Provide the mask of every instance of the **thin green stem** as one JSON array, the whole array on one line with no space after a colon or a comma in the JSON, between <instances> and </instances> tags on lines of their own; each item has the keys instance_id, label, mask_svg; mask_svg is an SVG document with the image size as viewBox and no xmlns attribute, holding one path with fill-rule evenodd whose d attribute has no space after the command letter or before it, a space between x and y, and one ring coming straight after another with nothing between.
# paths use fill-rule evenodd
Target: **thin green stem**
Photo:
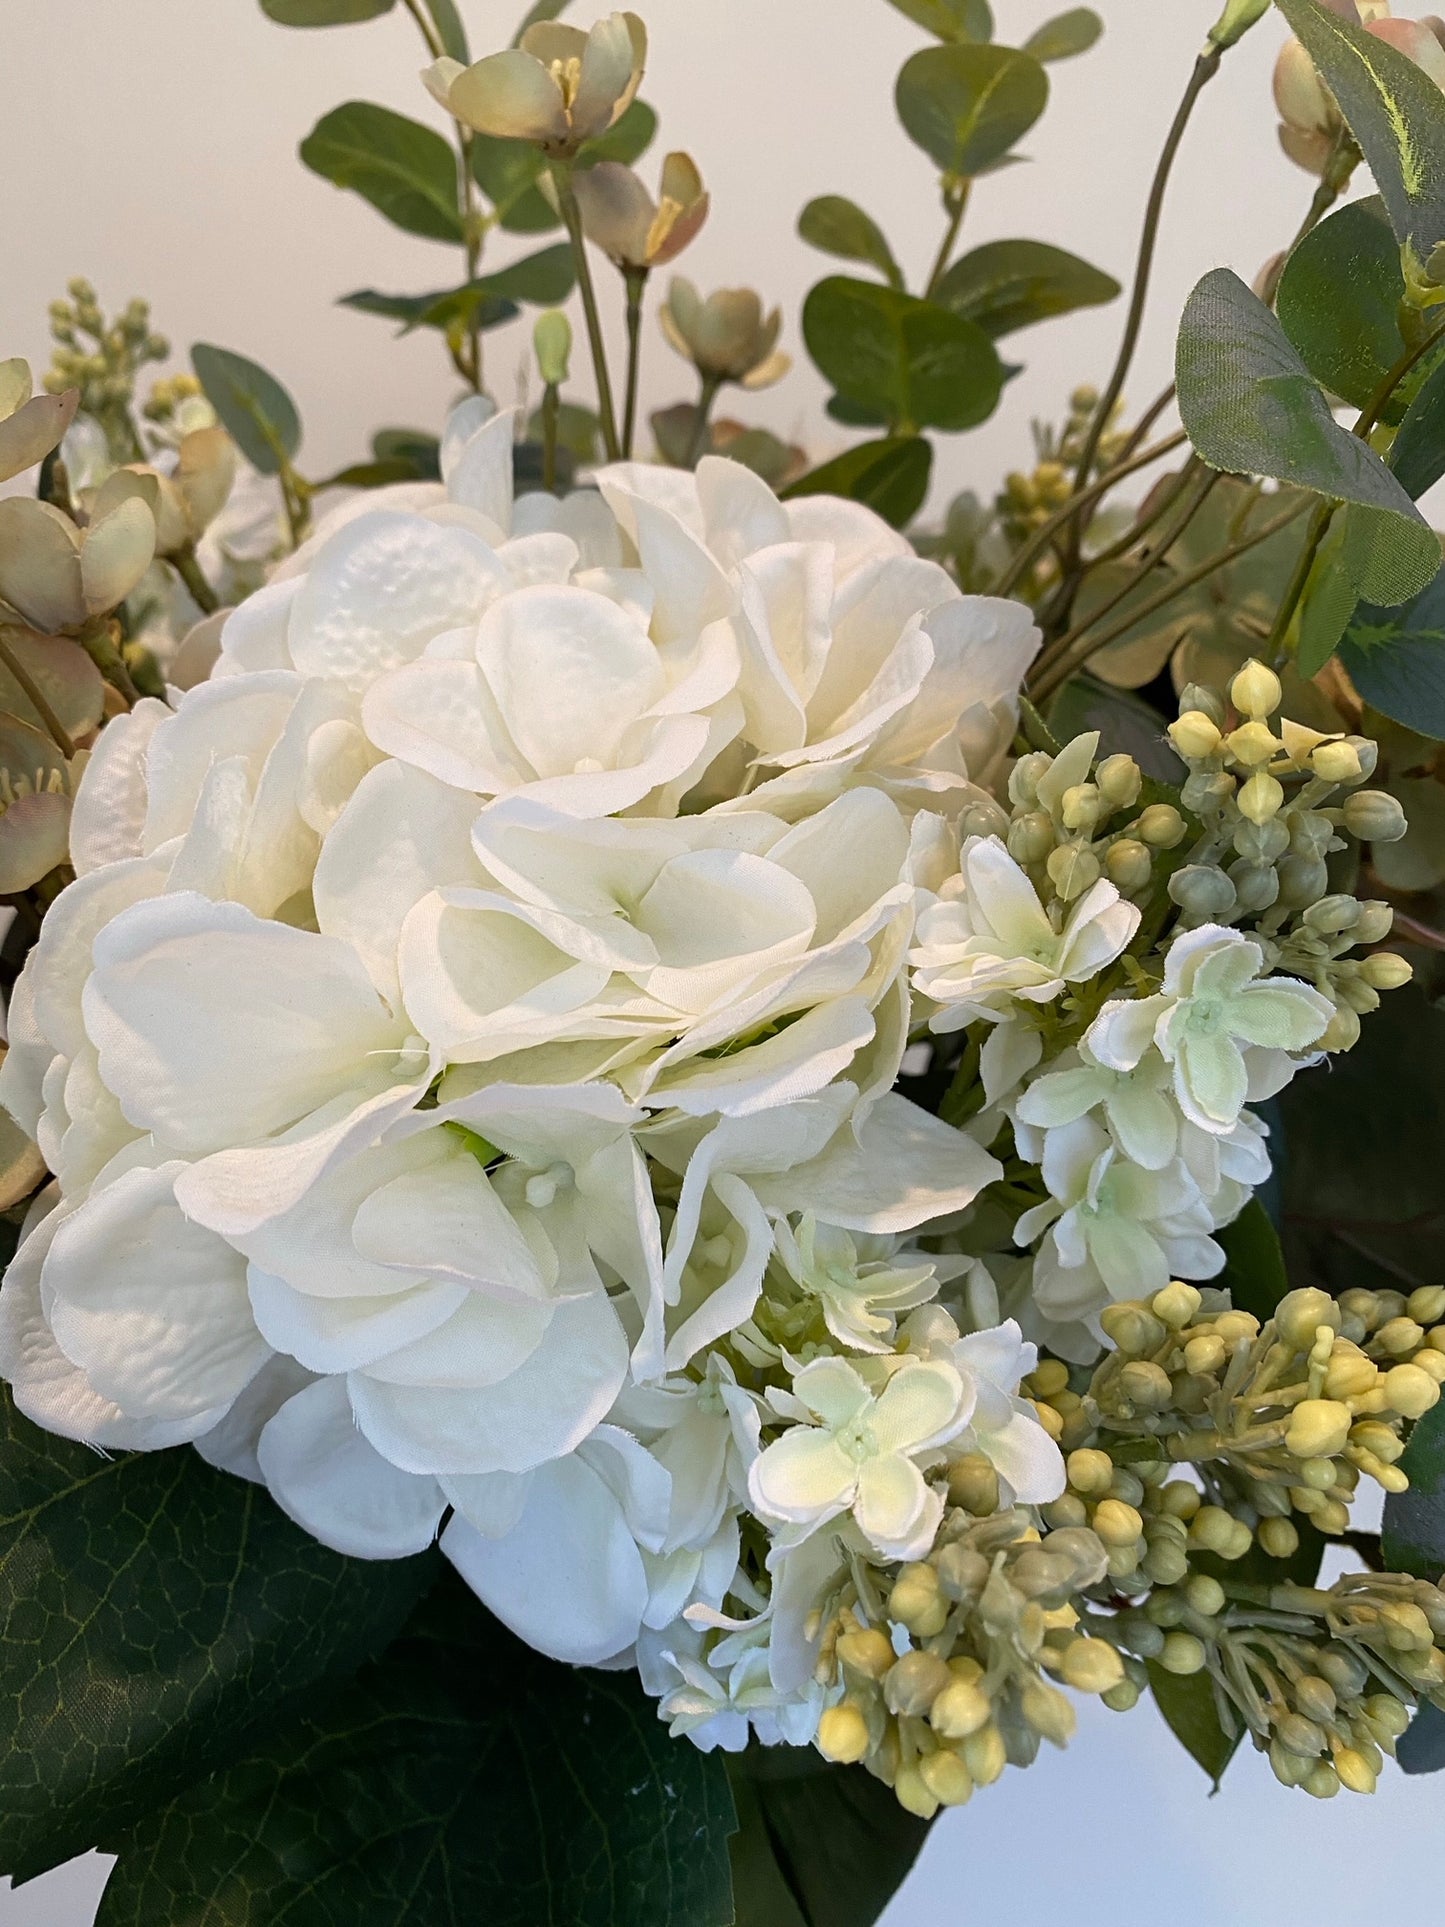
<instances>
[{"instance_id":1,"label":"thin green stem","mask_svg":"<svg viewBox=\"0 0 1445 1927\"><path fill-rule=\"evenodd\" d=\"M1179 472L1171 486L1160 491L1159 498L1153 506L1141 512L1134 522L1116 542L1090 556L1083 566L1086 572L1094 570L1128 553L1148 530L1156 525L1178 503L1181 491L1194 480L1200 465L1197 457L1193 457Z\"/></svg>"},{"instance_id":2,"label":"thin green stem","mask_svg":"<svg viewBox=\"0 0 1445 1927\"><path fill-rule=\"evenodd\" d=\"M482 234L475 182L471 164L472 132L461 123L453 121L458 153L458 193L463 229L467 282L475 280L480 260ZM478 314L475 310L466 332L467 350L465 355L452 354L454 364L476 393L481 391L481 330ZM415 23L433 60L444 58L447 50L421 0L404 0L405 7Z\"/></svg>"},{"instance_id":3,"label":"thin green stem","mask_svg":"<svg viewBox=\"0 0 1445 1927\"><path fill-rule=\"evenodd\" d=\"M214 613L220 606L218 596L200 568L193 545L188 545L168 558L196 604L204 614Z\"/></svg>"},{"instance_id":4,"label":"thin green stem","mask_svg":"<svg viewBox=\"0 0 1445 1927\"><path fill-rule=\"evenodd\" d=\"M1306 532L1306 538L1278 607L1264 651L1266 659L1279 666L1284 656L1284 640L1303 595L1322 542L1340 502L1326 499L1317 503Z\"/></svg>"},{"instance_id":5,"label":"thin green stem","mask_svg":"<svg viewBox=\"0 0 1445 1927\"><path fill-rule=\"evenodd\" d=\"M39 686L21 661L16 656L0 632L0 660L31 703L61 754L68 760L75 756L77 748Z\"/></svg>"},{"instance_id":6,"label":"thin green stem","mask_svg":"<svg viewBox=\"0 0 1445 1927\"><path fill-rule=\"evenodd\" d=\"M1087 483L1106 425L1121 394L1138 343L1168 182L1179 147L1196 103L1204 88L1218 71L1222 55L1220 48L1209 45L1199 54L1159 158L1149 194L1139 246L1129 309L1115 364L1092 421L1076 470L1075 485L1077 491Z\"/></svg>"},{"instance_id":7,"label":"thin green stem","mask_svg":"<svg viewBox=\"0 0 1445 1927\"><path fill-rule=\"evenodd\" d=\"M595 289L585 244L580 211L571 183L570 171L564 162L553 161L550 168L559 206L572 248L596 381L599 418L607 460L614 461L622 458L612 388Z\"/></svg>"},{"instance_id":8,"label":"thin green stem","mask_svg":"<svg viewBox=\"0 0 1445 1927\"><path fill-rule=\"evenodd\" d=\"M1035 560L1046 550L1053 538L1085 508L1098 500L1129 475L1152 464L1187 442L1187 435L1181 430L1166 439L1114 466L1086 488L1072 495L1068 501L1042 524L1018 551L992 591L996 595L1008 595L1024 577Z\"/></svg>"},{"instance_id":9,"label":"thin green stem","mask_svg":"<svg viewBox=\"0 0 1445 1927\"><path fill-rule=\"evenodd\" d=\"M722 385L721 378L702 374L699 397L696 407L692 433L684 466L689 469L695 468L707 446L709 419L712 406Z\"/></svg>"},{"instance_id":10,"label":"thin green stem","mask_svg":"<svg viewBox=\"0 0 1445 1927\"><path fill-rule=\"evenodd\" d=\"M948 267L956 244L967 205L971 181L965 180L954 190L945 192L945 204L949 218L937 253L924 288L924 299L931 298Z\"/></svg>"},{"instance_id":11,"label":"thin green stem","mask_svg":"<svg viewBox=\"0 0 1445 1927\"><path fill-rule=\"evenodd\" d=\"M1090 625L1082 625L1063 639L1050 672L1042 676L1030 692L1036 702L1041 701L1080 667L1089 657L1208 576L1263 543L1304 514L1305 504L1299 504L1267 523L1251 535L1212 556L1197 567L1174 579L1170 585L1096 637L1084 633Z\"/></svg>"},{"instance_id":12,"label":"thin green stem","mask_svg":"<svg viewBox=\"0 0 1445 1927\"><path fill-rule=\"evenodd\" d=\"M1348 183L1361 156L1347 129L1342 126L1322 176L1299 228L1261 289L1262 298L1273 307L1285 266L1292 254L1332 208Z\"/></svg>"},{"instance_id":13,"label":"thin green stem","mask_svg":"<svg viewBox=\"0 0 1445 1927\"><path fill-rule=\"evenodd\" d=\"M560 411L560 391L557 384L548 382L544 388L541 411L543 442L542 474L543 488L549 493L555 493Z\"/></svg>"},{"instance_id":14,"label":"thin green stem","mask_svg":"<svg viewBox=\"0 0 1445 1927\"><path fill-rule=\"evenodd\" d=\"M404 4L417 26L434 60L445 57L446 50L432 22L419 0L404 0Z\"/></svg>"},{"instance_id":15,"label":"thin green stem","mask_svg":"<svg viewBox=\"0 0 1445 1927\"><path fill-rule=\"evenodd\" d=\"M640 371L642 306L648 274L646 269L628 268L624 270L626 290L627 363L621 439L623 459L631 459L633 451Z\"/></svg>"}]
</instances>

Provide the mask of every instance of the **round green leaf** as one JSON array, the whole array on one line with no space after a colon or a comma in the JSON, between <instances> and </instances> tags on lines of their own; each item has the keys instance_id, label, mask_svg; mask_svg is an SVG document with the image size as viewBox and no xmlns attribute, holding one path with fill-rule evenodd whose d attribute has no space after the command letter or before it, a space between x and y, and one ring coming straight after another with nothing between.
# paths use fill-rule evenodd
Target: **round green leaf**
<instances>
[{"instance_id":1,"label":"round green leaf","mask_svg":"<svg viewBox=\"0 0 1445 1927\"><path fill-rule=\"evenodd\" d=\"M864 210L844 196L828 195L815 198L806 205L799 216L798 231L802 239L822 251L847 259L866 261L877 267L893 287L902 288L902 276L881 229Z\"/></svg>"},{"instance_id":2,"label":"round green leaf","mask_svg":"<svg viewBox=\"0 0 1445 1927\"><path fill-rule=\"evenodd\" d=\"M631 165L637 161L650 145L656 133L658 118L655 110L645 101L635 98L615 123L602 134L583 144L577 156L576 166L586 167L605 160Z\"/></svg>"},{"instance_id":3,"label":"round green leaf","mask_svg":"<svg viewBox=\"0 0 1445 1927\"><path fill-rule=\"evenodd\" d=\"M1391 469L1411 497L1416 500L1445 475L1445 358L1436 363L1415 393L1401 423L1388 458Z\"/></svg>"},{"instance_id":4,"label":"round green leaf","mask_svg":"<svg viewBox=\"0 0 1445 1927\"><path fill-rule=\"evenodd\" d=\"M1106 303L1119 295L1120 283L1068 251L1029 239L1006 239L986 243L960 258L948 269L934 290L933 300L978 323L993 339L1040 321L1084 307Z\"/></svg>"},{"instance_id":5,"label":"round green leaf","mask_svg":"<svg viewBox=\"0 0 1445 1927\"><path fill-rule=\"evenodd\" d=\"M833 494L865 504L896 528L902 528L917 512L926 496L932 465L932 446L920 436L890 438L864 443L806 473L782 492L785 499L814 494Z\"/></svg>"},{"instance_id":6,"label":"round green leaf","mask_svg":"<svg viewBox=\"0 0 1445 1927\"><path fill-rule=\"evenodd\" d=\"M396 0L261 0L262 11L276 23L294 27L314 28L356 23L380 16L390 11Z\"/></svg>"},{"instance_id":7,"label":"round green leaf","mask_svg":"<svg viewBox=\"0 0 1445 1927\"><path fill-rule=\"evenodd\" d=\"M965 41L986 42L992 39L994 23L988 0L890 0L895 8L938 39L946 42Z\"/></svg>"},{"instance_id":8,"label":"round green leaf","mask_svg":"<svg viewBox=\"0 0 1445 1927\"><path fill-rule=\"evenodd\" d=\"M456 154L446 140L433 129L374 103L347 102L324 116L301 144L300 157L307 167L336 185L357 192L397 227L421 237L459 244L464 236L458 197Z\"/></svg>"},{"instance_id":9,"label":"round green leaf","mask_svg":"<svg viewBox=\"0 0 1445 1927\"><path fill-rule=\"evenodd\" d=\"M1363 603L1354 611L1339 646L1340 659L1362 697L1376 709L1420 735L1445 741L1445 571L1443 567L1429 586L1409 603L1396 607L1384 607Z\"/></svg>"},{"instance_id":10,"label":"round green leaf","mask_svg":"<svg viewBox=\"0 0 1445 1927\"><path fill-rule=\"evenodd\" d=\"M921 50L906 62L897 79L895 98L898 114L908 134L946 174L969 178L1000 161L1039 118L1048 102L1048 80L1041 63L1027 53L995 46L961 43Z\"/></svg>"},{"instance_id":11,"label":"round green leaf","mask_svg":"<svg viewBox=\"0 0 1445 1927\"><path fill-rule=\"evenodd\" d=\"M274 474L295 456L301 441L301 425L296 406L286 389L260 365L243 356L210 344L198 343L191 348L194 371L219 418L251 465L263 473Z\"/></svg>"},{"instance_id":12,"label":"round green leaf","mask_svg":"<svg viewBox=\"0 0 1445 1927\"><path fill-rule=\"evenodd\" d=\"M830 277L811 289L803 309L803 333L812 358L842 396L865 407L880 409L892 424L912 430L928 426L957 431L984 421L997 405L1003 379L1002 365L988 336L976 324L941 307L876 284L844 277Z\"/></svg>"},{"instance_id":13,"label":"round green leaf","mask_svg":"<svg viewBox=\"0 0 1445 1927\"><path fill-rule=\"evenodd\" d=\"M1287 334L1312 374L1328 391L1363 409L1405 350L1396 319L1405 290L1398 246L1378 196L1340 208L1304 238L1288 259L1277 290L1276 311ZM1386 420L1399 420L1406 398L1400 395L1386 412Z\"/></svg>"},{"instance_id":14,"label":"round green leaf","mask_svg":"<svg viewBox=\"0 0 1445 1927\"><path fill-rule=\"evenodd\" d=\"M1047 21L1024 41L1023 50L1041 61L1049 62L1074 57L1088 50L1098 41L1103 31L1103 21L1090 7L1077 7Z\"/></svg>"}]
</instances>

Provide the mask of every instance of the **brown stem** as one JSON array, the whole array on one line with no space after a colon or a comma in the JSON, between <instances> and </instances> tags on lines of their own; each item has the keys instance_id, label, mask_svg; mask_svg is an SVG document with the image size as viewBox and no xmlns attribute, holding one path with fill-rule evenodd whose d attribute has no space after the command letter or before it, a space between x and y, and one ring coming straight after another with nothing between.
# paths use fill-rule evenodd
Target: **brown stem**
<instances>
[{"instance_id":1,"label":"brown stem","mask_svg":"<svg viewBox=\"0 0 1445 1927\"><path fill-rule=\"evenodd\" d=\"M0 661L13 677L37 712L56 745L68 761L76 755L76 747L43 693L29 672L15 655L0 631Z\"/></svg>"}]
</instances>

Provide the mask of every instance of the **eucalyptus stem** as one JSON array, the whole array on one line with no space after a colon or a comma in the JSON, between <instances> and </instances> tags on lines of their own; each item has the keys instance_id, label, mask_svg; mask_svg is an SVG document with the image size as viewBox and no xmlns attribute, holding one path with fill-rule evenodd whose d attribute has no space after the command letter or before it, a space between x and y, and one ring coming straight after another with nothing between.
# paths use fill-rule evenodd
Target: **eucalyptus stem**
<instances>
[{"instance_id":1,"label":"eucalyptus stem","mask_svg":"<svg viewBox=\"0 0 1445 1927\"><path fill-rule=\"evenodd\" d=\"M648 274L646 269L628 268L624 270L626 293L627 364L621 438L623 459L632 459L640 373L642 305Z\"/></svg>"},{"instance_id":2,"label":"eucalyptus stem","mask_svg":"<svg viewBox=\"0 0 1445 1927\"><path fill-rule=\"evenodd\" d=\"M404 0L404 4L417 26L433 58L438 59L445 57L446 51L433 23L419 0Z\"/></svg>"},{"instance_id":3,"label":"eucalyptus stem","mask_svg":"<svg viewBox=\"0 0 1445 1927\"><path fill-rule=\"evenodd\" d=\"M1097 651L1201 581L1280 532L1304 513L1305 504L1298 504L1247 537L1212 556L1202 564L1180 576L1165 589L1099 635L1091 637L1085 632L1091 625L1083 624L1062 639L1049 672L1042 675L1030 692L1036 702L1046 697Z\"/></svg>"},{"instance_id":4,"label":"eucalyptus stem","mask_svg":"<svg viewBox=\"0 0 1445 1927\"><path fill-rule=\"evenodd\" d=\"M1172 486L1161 491L1160 499L1150 508L1142 512L1118 540L1088 558L1084 568L1091 571L1123 556L1178 503L1181 491L1194 481L1200 465L1198 458L1193 456L1179 472Z\"/></svg>"},{"instance_id":5,"label":"eucalyptus stem","mask_svg":"<svg viewBox=\"0 0 1445 1927\"><path fill-rule=\"evenodd\" d=\"M684 466L689 469L695 468L705 449L711 408L722 385L720 377L703 374L701 378L699 398L696 407L692 433Z\"/></svg>"},{"instance_id":6,"label":"eucalyptus stem","mask_svg":"<svg viewBox=\"0 0 1445 1927\"><path fill-rule=\"evenodd\" d=\"M991 592L1001 596L1009 594L1058 532L1068 524L1086 507L1095 502L1130 474L1151 465L1187 442L1186 432L1180 430L1151 447L1117 464L1081 491L1075 492L1065 504L1044 522L1018 551Z\"/></svg>"},{"instance_id":7,"label":"eucalyptus stem","mask_svg":"<svg viewBox=\"0 0 1445 1927\"><path fill-rule=\"evenodd\" d=\"M192 599L205 615L213 613L220 607L219 598L200 568L193 544L188 544L167 558L184 584Z\"/></svg>"},{"instance_id":8,"label":"eucalyptus stem","mask_svg":"<svg viewBox=\"0 0 1445 1927\"><path fill-rule=\"evenodd\" d=\"M469 129L454 121L458 155L458 181L463 227L467 283L475 279L480 261L481 239L475 180L471 170L472 135ZM481 392L481 326L475 309L466 334L468 351L465 358L453 354L453 364L476 392ZM416 25L433 60L445 58L447 49L421 0L404 0L404 4Z\"/></svg>"},{"instance_id":9,"label":"eucalyptus stem","mask_svg":"<svg viewBox=\"0 0 1445 1927\"><path fill-rule=\"evenodd\" d=\"M1121 393L1139 340L1165 194L1175 159L1197 99L1219 68L1223 50L1211 43L1199 54L1160 155L1151 186L1139 246L1129 309L1115 364L1088 431L1075 473L1075 490L1086 485L1106 426Z\"/></svg>"},{"instance_id":10,"label":"eucalyptus stem","mask_svg":"<svg viewBox=\"0 0 1445 1927\"><path fill-rule=\"evenodd\" d=\"M0 662L11 675L35 709L50 736L67 761L76 755L76 746L37 683L11 649L0 631Z\"/></svg>"},{"instance_id":11,"label":"eucalyptus stem","mask_svg":"<svg viewBox=\"0 0 1445 1927\"><path fill-rule=\"evenodd\" d=\"M1284 640L1308 583L1313 566L1326 533L1340 502L1324 498L1317 503L1307 530L1305 541L1277 610L1266 645L1267 659L1278 666L1284 656Z\"/></svg>"},{"instance_id":12,"label":"eucalyptus stem","mask_svg":"<svg viewBox=\"0 0 1445 1927\"><path fill-rule=\"evenodd\" d=\"M1347 129L1342 126L1337 136L1325 169L1300 226L1261 290L1264 299L1270 307L1274 305L1284 268L1292 254L1332 208L1348 184L1361 155Z\"/></svg>"},{"instance_id":13,"label":"eucalyptus stem","mask_svg":"<svg viewBox=\"0 0 1445 1927\"><path fill-rule=\"evenodd\" d=\"M555 493L560 412L560 389L555 382L547 382L544 387L541 409L543 442L542 471L543 489L549 493Z\"/></svg>"},{"instance_id":14,"label":"eucalyptus stem","mask_svg":"<svg viewBox=\"0 0 1445 1927\"><path fill-rule=\"evenodd\" d=\"M971 181L965 178L954 190L945 192L945 204L949 217L945 231L924 289L924 299L931 298L948 267L960 230L968 200Z\"/></svg>"},{"instance_id":15,"label":"eucalyptus stem","mask_svg":"<svg viewBox=\"0 0 1445 1927\"><path fill-rule=\"evenodd\" d=\"M595 288L587 255L580 211L571 182L570 170L564 162L553 161L549 167L559 206L572 248L588 336L597 390L601 431L608 461L621 459L613 395Z\"/></svg>"}]
</instances>

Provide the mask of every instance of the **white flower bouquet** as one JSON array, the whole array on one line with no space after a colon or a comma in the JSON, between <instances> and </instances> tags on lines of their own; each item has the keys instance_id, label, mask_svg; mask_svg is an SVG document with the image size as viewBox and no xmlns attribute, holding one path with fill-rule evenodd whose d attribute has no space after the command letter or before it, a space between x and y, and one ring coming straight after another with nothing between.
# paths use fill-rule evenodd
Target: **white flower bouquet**
<instances>
[{"instance_id":1,"label":"white flower bouquet","mask_svg":"<svg viewBox=\"0 0 1445 1927\"><path fill-rule=\"evenodd\" d=\"M1440 1120L1441 545L1415 503L1445 472L1445 55L1434 29L1349 0L1290 0L1277 86L1286 152L1320 180L1295 244L1256 284L1207 273L1180 322L1177 391L1122 412L1166 181L1194 101L1267 4L1233 0L1210 29L1154 182L1120 359L989 505L967 496L910 541L938 432L969 427L997 403L1011 331L1118 291L1097 269L1035 241L956 251L967 198L1043 111L1046 61L1085 51L1100 23L1082 9L1001 48L982 0L896 0L932 37L899 75L899 116L939 172L947 232L927 288L913 296L870 217L836 196L803 210L803 238L882 277L829 276L807 298L802 331L845 423L881 431L825 464L713 412L720 390L781 378L780 321L753 293L672 283L659 319L699 384L635 453L647 281L699 234L708 196L685 153L643 185L645 29L628 13L575 29L539 6L514 47L473 62L452 0L409 0L451 136L351 102L302 145L307 164L465 256L466 280L443 295L352 300L440 334L465 390L438 438L394 429L338 477L303 476L295 404L254 362L204 343L136 409L138 369L168 353L139 304L109 322L84 282L52 308L57 363L38 397L21 362L0 369L0 463L39 481L0 503L0 865L7 888L4 1208L14 1248L0 1293L0 1672L7 1711L0 1859L21 1878L95 1844L119 1854L102 1922L515 1920L658 1927L871 1922L935 1816L1071 1736L1080 1693L1125 1712L1146 1692L1215 1779L1246 1738L1309 1796L1372 1792L1389 1753L1417 1772L1445 1763L1445 1534L1439 1513L1445 1313L1430 1135ZM534 302L539 409L500 408L484 389L483 336ZM387 12L393 0L261 0L283 25L329 27ZM591 249L621 276L630 353L614 387ZM596 408L567 399L575 280L593 359ZM484 274L494 239L561 226L565 241ZM1132 509L1114 490L1190 445ZM1381 1532L1351 1506L1370 1487L1388 1494ZM1366 162L1379 195L1331 209Z\"/></svg>"}]
</instances>

